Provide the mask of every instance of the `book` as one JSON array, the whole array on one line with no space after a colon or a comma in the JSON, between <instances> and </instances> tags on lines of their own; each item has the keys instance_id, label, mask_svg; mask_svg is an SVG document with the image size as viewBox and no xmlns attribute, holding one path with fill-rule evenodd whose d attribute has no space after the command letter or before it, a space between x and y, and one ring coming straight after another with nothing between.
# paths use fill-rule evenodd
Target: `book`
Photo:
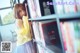
<instances>
[{"instance_id":1,"label":"book","mask_svg":"<svg viewBox=\"0 0 80 53\"><path fill-rule=\"evenodd\" d=\"M60 23L61 27L62 36L63 38L64 48L66 53L79 53L80 50L79 49L80 44L79 46L80 43L79 41L80 35L79 37L79 32L80 28L79 30L79 24L80 24L78 20L77 21L73 21L63 22Z\"/></svg>"},{"instance_id":2,"label":"book","mask_svg":"<svg viewBox=\"0 0 80 53\"><path fill-rule=\"evenodd\" d=\"M64 52L69 53L75 53L75 46L74 42L75 44L74 39L74 30L73 26L70 25L73 24L69 22L65 22L63 23L64 35L62 35L66 37L62 40L65 40L66 42L66 46L67 50ZM72 30L71 31L71 29L72 29Z\"/></svg>"},{"instance_id":3,"label":"book","mask_svg":"<svg viewBox=\"0 0 80 53\"><path fill-rule=\"evenodd\" d=\"M77 12L80 12L80 0L75 0L77 7Z\"/></svg>"},{"instance_id":4,"label":"book","mask_svg":"<svg viewBox=\"0 0 80 53\"><path fill-rule=\"evenodd\" d=\"M36 10L37 17L41 17L41 13L40 8L39 0L34 0L34 3Z\"/></svg>"},{"instance_id":5,"label":"book","mask_svg":"<svg viewBox=\"0 0 80 53\"><path fill-rule=\"evenodd\" d=\"M79 36L80 30L80 22L78 21L76 22L74 22L74 26L75 34L75 40L77 52L78 53L80 52L80 34Z\"/></svg>"},{"instance_id":6,"label":"book","mask_svg":"<svg viewBox=\"0 0 80 53\"><path fill-rule=\"evenodd\" d=\"M50 45L54 45L59 48L61 48L61 44L59 35L58 31L57 24L55 21L49 20L51 21L45 21L39 22L39 27L41 36L42 42L44 46ZM58 41L57 42L57 40L58 40Z\"/></svg>"},{"instance_id":7,"label":"book","mask_svg":"<svg viewBox=\"0 0 80 53\"><path fill-rule=\"evenodd\" d=\"M53 1L53 3L55 7L55 13L58 14L63 14L64 12L64 7L62 6L64 6L62 2L64 1L61 0L57 0Z\"/></svg>"},{"instance_id":8,"label":"book","mask_svg":"<svg viewBox=\"0 0 80 53\"><path fill-rule=\"evenodd\" d=\"M36 6L35 8L34 1L32 0L27 0L28 6L29 8L30 18L34 18L37 17L36 10Z\"/></svg>"},{"instance_id":9,"label":"book","mask_svg":"<svg viewBox=\"0 0 80 53\"><path fill-rule=\"evenodd\" d=\"M77 7L75 3L74 4L75 0L63 0L64 4L64 12L67 13L76 13L77 11Z\"/></svg>"},{"instance_id":10,"label":"book","mask_svg":"<svg viewBox=\"0 0 80 53\"><path fill-rule=\"evenodd\" d=\"M40 9L41 13L42 16L54 14L55 13L54 10L54 6L52 5L47 5L47 2L52 2L52 0L39 0Z\"/></svg>"},{"instance_id":11,"label":"book","mask_svg":"<svg viewBox=\"0 0 80 53\"><path fill-rule=\"evenodd\" d=\"M70 32L69 31L72 41L72 43L73 47L72 45L73 49L73 53L77 53L76 44L75 33L74 27L74 23L78 21L75 21L77 20L68 22L69 26L69 30Z\"/></svg>"},{"instance_id":12,"label":"book","mask_svg":"<svg viewBox=\"0 0 80 53\"><path fill-rule=\"evenodd\" d=\"M37 42L41 42L41 37L39 31L40 33L39 28L39 24L40 23L36 22L31 23L33 24L33 30L35 38L35 39ZM36 31L37 31L37 32L36 33Z\"/></svg>"},{"instance_id":13,"label":"book","mask_svg":"<svg viewBox=\"0 0 80 53\"><path fill-rule=\"evenodd\" d=\"M66 42L67 44L65 37L66 39L65 35L64 30L63 26L64 28L63 23L64 22L60 22L61 33L62 35L64 47L65 53L67 51L67 47Z\"/></svg>"}]
</instances>

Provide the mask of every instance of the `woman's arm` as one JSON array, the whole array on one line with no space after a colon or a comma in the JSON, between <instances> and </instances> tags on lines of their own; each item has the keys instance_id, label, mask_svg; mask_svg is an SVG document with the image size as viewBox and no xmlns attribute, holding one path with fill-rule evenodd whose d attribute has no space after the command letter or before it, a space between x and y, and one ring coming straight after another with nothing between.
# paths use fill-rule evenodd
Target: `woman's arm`
<instances>
[{"instance_id":1,"label":"woman's arm","mask_svg":"<svg viewBox=\"0 0 80 53\"><path fill-rule=\"evenodd\" d=\"M23 25L25 29L27 34L30 33L30 26L28 21L28 17L27 16L23 16L22 21L23 19Z\"/></svg>"}]
</instances>

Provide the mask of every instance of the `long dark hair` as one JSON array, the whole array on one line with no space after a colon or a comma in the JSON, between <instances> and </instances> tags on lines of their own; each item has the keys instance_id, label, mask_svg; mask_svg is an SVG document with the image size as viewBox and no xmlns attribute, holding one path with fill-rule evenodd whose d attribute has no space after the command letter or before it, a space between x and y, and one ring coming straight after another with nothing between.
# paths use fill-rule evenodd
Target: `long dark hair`
<instances>
[{"instance_id":1,"label":"long dark hair","mask_svg":"<svg viewBox=\"0 0 80 53\"><path fill-rule=\"evenodd\" d=\"M22 16L21 18L19 14L20 10L20 9L25 11L25 15L27 15L25 5L21 4L16 4L14 7L14 15L16 19L22 19Z\"/></svg>"}]
</instances>

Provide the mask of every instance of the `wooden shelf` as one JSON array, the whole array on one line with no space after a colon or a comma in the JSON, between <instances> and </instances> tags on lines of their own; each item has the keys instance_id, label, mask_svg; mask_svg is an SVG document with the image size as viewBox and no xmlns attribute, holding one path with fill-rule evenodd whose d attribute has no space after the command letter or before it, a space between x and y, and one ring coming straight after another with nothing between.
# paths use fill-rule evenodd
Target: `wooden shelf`
<instances>
[{"instance_id":1,"label":"wooden shelf","mask_svg":"<svg viewBox=\"0 0 80 53\"><path fill-rule=\"evenodd\" d=\"M54 14L45 16L33 18L31 18L28 20L35 21L44 20L48 20L51 19L49 20L58 18L61 19L65 19L69 18L67 19L71 18L75 18L80 17L80 13L68 13L66 14Z\"/></svg>"}]
</instances>

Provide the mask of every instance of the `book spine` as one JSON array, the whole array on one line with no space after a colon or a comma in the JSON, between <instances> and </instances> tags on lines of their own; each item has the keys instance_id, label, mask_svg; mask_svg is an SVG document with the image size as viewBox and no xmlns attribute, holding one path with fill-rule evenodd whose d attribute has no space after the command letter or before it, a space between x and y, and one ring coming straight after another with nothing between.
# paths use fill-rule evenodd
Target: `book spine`
<instances>
[{"instance_id":1,"label":"book spine","mask_svg":"<svg viewBox=\"0 0 80 53\"><path fill-rule=\"evenodd\" d=\"M52 0L39 0L40 7L41 15L43 16L50 15L55 13L54 10L54 6L53 5L49 5L50 1L52 4Z\"/></svg>"},{"instance_id":2,"label":"book spine","mask_svg":"<svg viewBox=\"0 0 80 53\"><path fill-rule=\"evenodd\" d=\"M33 22L33 26L32 24L33 28L33 30L35 38L37 42L41 42L41 39L39 31L40 33L39 29L39 26L37 22ZM36 33L36 31L37 31L37 32Z\"/></svg>"},{"instance_id":3,"label":"book spine","mask_svg":"<svg viewBox=\"0 0 80 53\"><path fill-rule=\"evenodd\" d=\"M77 7L75 3L74 2L76 1L72 0L63 0L64 4L64 12L67 13L76 13L77 11L76 7L77 9Z\"/></svg>"},{"instance_id":4,"label":"book spine","mask_svg":"<svg viewBox=\"0 0 80 53\"><path fill-rule=\"evenodd\" d=\"M74 53L74 48L71 36L69 32L70 32L69 27L69 25L66 21L64 24L64 28L63 26L65 35L66 39L65 37L67 44L66 42L67 48L67 52L65 53Z\"/></svg>"},{"instance_id":5,"label":"book spine","mask_svg":"<svg viewBox=\"0 0 80 53\"><path fill-rule=\"evenodd\" d=\"M29 8L30 16L32 18L36 18L37 17L36 12L36 8L34 4L34 1L32 0L27 0Z\"/></svg>"},{"instance_id":6,"label":"book spine","mask_svg":"<svg viewBox=\"0 0 80 53\"><path fill-rule=\"evenodd\" d=\"M75 0L77 7L77 12L80 12L80 0Z\"/></svg>"},{"instance_id":7,"label":"book spine","mask_svg":"<svg viewBox=\"0 0 80 53\"><path fill-rule=\"evenodd\" d=\"M46 46L45 41L44 35L43 32L42 25L40 21L39 23L39 27L41 38L41 40L43 45Z\"/></svg>"},{"instance_id":8,"label":"book spine","mask_svg":"<svg viewBox=\"0 0 80 53\"><path fill-rule=\"evenodd\" d=\"M75 35L74 25L74 21L70 21L72 22L68 22L69 26L69 29L70 33L69 31L70 34L73 45L73 49L75 49L73 51L75 52L73 53L77 53L76 46Z\"/></svg>"},{"instance_id":9,"label":"book spine","mask_svg":"<svg viewBox=\"0 0 80 53\"><path fill-rule=\"evenodd\" d=\"M64 12L63 3L62 5L62 0L55 0L55 2L53 2L53 4L56 8L55 7L56 11L56 14L63 14Z\"/></svg>"},{"instance_id":10,"label":"book spine","mask_svg":"<svg viewBox=\"0 0 80 53\"><path fill-rule=\"evenodd\" d=\"M36 8L36 11L37 17L41 17L41 13L40 8L39 0L34 0L34 4Z\"/></svg>"},{"instance_id":11,"label":"book spine","mask_svg":"<svg viewBox=\"0 0 80 53\"><path fill-rule=\"evenodd\" d=\"M65 37L66 39L64 32L63 26L63 22L60 22L60 26L62 34L63 41L65 53L67 51L67 47L66 42L67 44Z\"/></svg>"},{"instance_id":12,"label":"book spine","mask_svg":"<svg viewBox=\"0 0 80 53\"><path fill-rule=\"evenodd\" d=\"M80 29L80 23L79 22L75 22L74 24L75 36L75 40L77 52L78 53L80 52L80 35L79 37Z\"/></svg>"}]
</instances>

